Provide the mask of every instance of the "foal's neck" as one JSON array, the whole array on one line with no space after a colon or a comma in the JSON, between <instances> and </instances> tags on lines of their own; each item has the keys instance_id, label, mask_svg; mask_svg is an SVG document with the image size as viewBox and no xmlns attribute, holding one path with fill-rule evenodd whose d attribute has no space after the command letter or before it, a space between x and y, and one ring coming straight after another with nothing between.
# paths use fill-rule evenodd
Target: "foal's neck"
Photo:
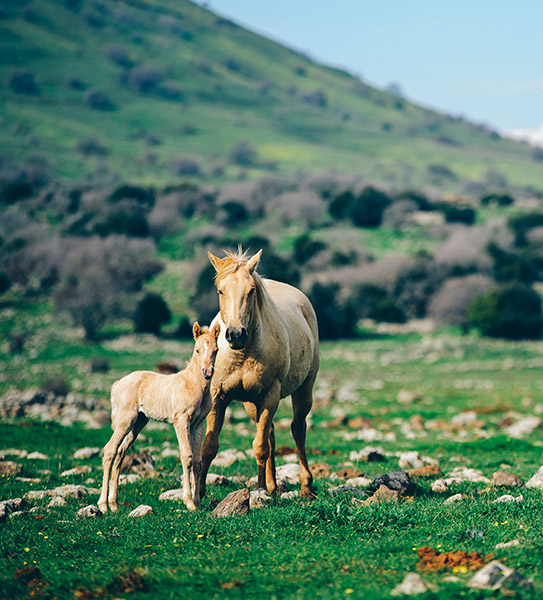
<instances>
[{"instance_id":1,"label":"foal's neck","mask_svg":"<svg viewBox=\"0 0 543 600\"><path fill-rule=\"evenodd\" d=\"M203 377L202 371L194 354L187 365L183 370L178 373L179 376L184 376L189 375L191 379L200 389L205 390L209 383L210 382Z\"/></svg>"}]
</instances>

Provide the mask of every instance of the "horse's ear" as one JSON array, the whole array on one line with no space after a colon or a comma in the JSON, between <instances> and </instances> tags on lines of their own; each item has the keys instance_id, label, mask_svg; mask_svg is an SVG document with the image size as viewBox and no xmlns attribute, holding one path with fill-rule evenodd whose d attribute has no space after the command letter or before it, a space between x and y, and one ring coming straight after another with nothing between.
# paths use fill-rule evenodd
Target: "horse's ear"
<instances>
[{"instance_id":1,"label":"horse's ear","mask_svg":"<svg viewBox=\"0 0 543 600\"><path fill-rule=\"evenodd\" d=\"M218 337L220 333L220 323L217 321L211 330L212 336L213 334L215 338L219 338Z\"/></svg>"},{"instance_id":2,"label":"horse's ear","mask_svg":"<svg viewBox=\"0 0 543 600\"><path fill-rule=\"evenodd\" d=\"M208 250L208 256L211 263L217 272L222 268L223 264L223 260L218 257L214 255L210 252Z\"/></svg>"},{"instance_id":3,"label":"horse's ear","mask_svg":"<svg viewBox=\"0 0 543 600\"><path fill-rule=\"evenodd\" d=\"M262 252L262 248L261 250L250 258L247 262L247 266L251 274L252 273L253 273L259 264Z\"/></svg>"},{"instance_id":4,"label":"horse's ear","mask_svg":"<svg viewBox=\"0 0 543 600\"><path fill-rule=\"evenodd\" d=\"M198 338L202 333L201 327L200 326L198 322L195 322L193 326L193 332L194 340L197 340Z\"/></svg>"}]
</instances>

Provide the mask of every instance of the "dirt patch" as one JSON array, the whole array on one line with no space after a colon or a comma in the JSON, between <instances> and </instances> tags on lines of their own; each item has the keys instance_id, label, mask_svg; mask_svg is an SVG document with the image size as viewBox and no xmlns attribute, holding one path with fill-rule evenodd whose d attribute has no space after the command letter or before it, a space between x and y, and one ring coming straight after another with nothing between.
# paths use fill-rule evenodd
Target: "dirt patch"
<instances>
[{"instance_id":1,"label":"dirt patch","mask_svg":"<svg viewBox=\"0 0 543 600\"><path fill-rule=\"evenodd\" d=\"M493 554L482 556L476 552L466 552L462 551L440 552L425 545L417 550L419 558L417 565L418 569L424 571L439 571L453 569L456 567L465 568L469 570L478 570L493 559Z\"/></svg>"}]
</instances>

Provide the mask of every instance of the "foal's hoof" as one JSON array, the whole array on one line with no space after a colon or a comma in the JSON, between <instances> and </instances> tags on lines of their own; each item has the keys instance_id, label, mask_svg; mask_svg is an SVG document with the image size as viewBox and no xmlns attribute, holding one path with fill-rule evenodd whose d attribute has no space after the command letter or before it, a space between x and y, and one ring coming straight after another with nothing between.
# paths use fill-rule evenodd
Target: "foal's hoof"
<instances>
[{"instance_id":1,"label":"foal's hoof","mask_svg":"<svg viewBox=\"0 0 543 600\"><path fill-rule=\"evenodd\" d=\"M116 503L111 503L110 502L109 507L112 512L118 512L118 504Z\"/></svg>"},{"instance_id":2,"label":"foal's hoof","mask_svg":"<svg viewBox=\"0 0 543 600\"><path fill-rule=\"evenodd\" d=\"M98 506L99 510L103 513L106 513L108 509L108 507L107 503L99 503Z\"/></svg>"},{"instance_id":3,"label":"foal's hoof","mask_svg":"<svg viewBox=\"0 0 543 600\"><path fill-rule=\"evenodd\" d=\"M314 500L318 497L315 491L312 486L302 486L300 492L300 496L305 499L310 500Z\"/></svg>"}]
</instances>

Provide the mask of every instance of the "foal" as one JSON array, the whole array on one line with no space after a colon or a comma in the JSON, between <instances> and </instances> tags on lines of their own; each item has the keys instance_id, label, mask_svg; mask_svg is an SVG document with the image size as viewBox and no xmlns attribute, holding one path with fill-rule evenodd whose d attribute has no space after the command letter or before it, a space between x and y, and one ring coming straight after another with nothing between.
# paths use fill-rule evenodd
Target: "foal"
<instances>
[{"instance_id":1,"label":"foal","mask_svg":"<svg viewBox=\"0 0 543 600\"><path fill-rule=\"evenodd\" d=\"M148 371L134 371L113 384L111 395L113 435L104 448L102 489L98 505L102 512L106 512L108 507L113 511L118 511L118 482L122 460L140 432L150 419L169 422L174 425L180 448L180 457L183 469L183 498L188 510L195 510L200 504L201 447L203 434L203 424L211 406L209 387L214 371L214 363L217 350L217 339L220 329L218 324L211 329L203 328L196 322L193 327L195 346L191 360L183 371L169 376Z\"/></svg>"}]
</instances>

